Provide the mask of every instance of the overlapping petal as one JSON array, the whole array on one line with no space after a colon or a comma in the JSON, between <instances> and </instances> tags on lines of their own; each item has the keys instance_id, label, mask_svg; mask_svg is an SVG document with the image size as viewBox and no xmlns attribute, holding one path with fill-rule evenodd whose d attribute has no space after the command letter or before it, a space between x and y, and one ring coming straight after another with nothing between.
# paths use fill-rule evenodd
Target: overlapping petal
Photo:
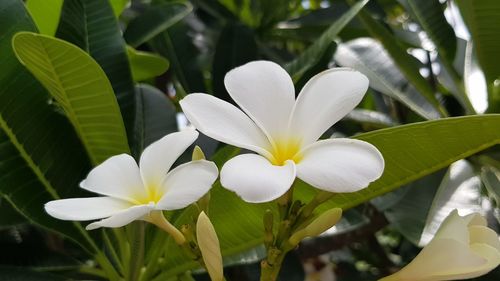
<instances>
[{"instance_id":1,"label":"overlapping petal","mask_svg":"<svg viewBox=\"0 0 500 281\"><path fill-rule=\"evenodd\" d=\"M254 61L234 69L227 73L224 80L226 88L232 98L258 126L272 138L283 138L287 130L286 125L295 102L295 91L292 79L286 71L278 64L267 61Z\"/></svg>"},{"instance_id":2,"label":"overlapping petal","mask_svg":"<svg viewBox=\"0 0 500 281\"><path fill-rule=\"evenodd\" d=\"M178 132L170 134L153 143L146 148L141 155L140 160L140 171L143 181L146 186L160 186L170 168L180 155L195 141L199 134L196 130L187 130L186 131Z\"/></svg>"},{"instance_id":3,"label":"overlapping petal","mask_svg":"<svg viewBox=\"0 0 500 281\"><path fill-rule=\"evenodd\" d=\"M486 222L484 218L476 213L471 214L464 217L459 216L457 210L454 210L445 220L441 225L433 240L406 266L398 272L380 280L383 281L432 281L466 279L477 277L485 274L497 267L500 263L500 242L497 234L486 226Z\"/></svg>"},{"instance_id":4,"label":"overlapping petal","mask_svg":"<svg viewBox=\"0 0 500 281\"><path fill-rule=\"evenodd\" d=\"M59 219L67 220L81 221L99 219L108 217L130 207L132 203L122 200L109 197L91 197L89 198L74 198L51 201L45 204L45 209L49 215Z\"/></svg>"},{"instance_id":5,"label":"overlapping petal","mask_svg":"<svg viewBox=\"0 0 500 281\"><path fill-rule=\"evenodd\" d=\"M303 145L309 144L317 140L325 131L351 111L359 104L368 88L369 82L366 76L356 71L345 68L336 68L319 73L308 81L301 91L298 97L290 119L290 133L294 136L302 138Z\"/></svg>"},{"instance_id":6,"label":"overlapping petal","mask_svg":"<svg viewBox=\"0 0 500 281\"><path fill-rule=\"evenodd\" d=\"M220 175L221 184L226 188L235 192L245 201L255 203L265 202L273 200L284 194L291 186L296 176L296 169L293 161L287 161L285 165L281 166L274 166L265 158L259 155L253 154L242 154L231 159L222 167Z\"/></svg>"},{"instance_id":7,"label":"overlapping petal","mask_svg":"<svg viewBox=\"0 0 500 281\"><path fill-rule=\"evenodd\" d=\"M90 171L86 179L81 182L80 185L83 189L100 194L135 202L134 196L144 193L144 189L138 166L134 159L130 155L124 154L111 157Z\"/></svg>"},{"instance_id":8,"label":"overlapping petal","mask_svg":"<svg viewBox=\"0 0 500 281\"><path fill-rule=\"evenodd\" d=\"M135 220L141 219L147 214L155 208L154 204L152 203L145 205L136 205L128 208L112 215L112 216L90 224L85 229L90 230L96 229L102 227L109 227L114 228L123 226L128 224Z\"/></svg>"},{"instance_id":9,"label":"overlapping petal","mask_svg":"<svg viewBox=\"0 0 500 281\"><path fill-rule=\"evenodd\" d=\"M384 161L382 156L378 150L372 145L363 141L351 139L330 139L316 142L301 152L303 158L297 165L297 176L304 181L319 189L332 192L354 192L366 187L371 182L380 177L384 169Z\"/></svg>"},{"instance_id":10,"label":"overlapping petal","mask_svg":"<svg viewBox=\"0 0 500 281\"><path fill-rule=\"evenodd\" d=\"M251 150L263 155L267 154L270 147L270 143L266 136L258 126L246 115L240 110L234 106L226 102L206 94L190 94L179 102L187 118L197 129L207 136L226 143Z\"/></svg>"},{"instance_id":11,"label":"overlapping petal","mask_svg":"<svg viewBox=\"0 0 500 281\"><path fill-rule=\"evenodd\" d=\"M197 160L179 166L169 172L165 180L162 184L164 195L157 204L158 208L165 210L171 210L183 208L196 201L209 191L213 183L217 179L218 173L218 167L212 162L204 160Z\"/></svg>"}]
</instances>

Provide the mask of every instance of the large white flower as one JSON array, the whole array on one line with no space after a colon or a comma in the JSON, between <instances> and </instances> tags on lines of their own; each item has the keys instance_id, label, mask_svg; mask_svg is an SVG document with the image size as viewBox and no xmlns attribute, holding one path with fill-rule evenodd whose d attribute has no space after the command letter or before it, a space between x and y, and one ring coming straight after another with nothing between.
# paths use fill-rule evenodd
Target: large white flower
<instances>
[{"instance_id":1,"label":"large white flower","mask_svg":"<svg viewBox=\"0 0 500 281\"><path fill-rule=\"evenodd\" d=\"M293 82L285 70L275 63L264 61L255 61L234 69L225 76L225 85L232 98L244 112L231 104L206 94L190 94L179 102L189 121L200 131L213 138L226 143L253 151L259 154L243 154L230 159L221 169L221 184L226 188L235 192L247 202L264 202L276 199L287 191L297 177L317 188L332 192L352 192L362 189L381 175L384 168L383 157L375 147L367 142L351 139L331 139L317 141L324 132L354 108L361 100L368 87L368 79L359 72L344 68L331 69L314 76L303 88L296 101Z\"/></svg>"},{"instance_id":2,"label":"large white flower","mask_svg":"<svg viewBox=\"0 0 500 281\"><path fill-rule=\"evenodd\" d=\"M204 160L193 161L180 165L169 172L171 167L177 159L195 140L198 136L198 132L190 130L170 134L153 143L144 150L141 156L139 166L131 156L124 154L111 157L92 170L80 184L81 188L106 196L100 197L63 199L49 202L45 205L45 210L53 217L64 220L83 221L101 219L101 220L90 224L85 228L89 230L101 227L121 227L133 221L142 219L164 226L166 222L162 221L161 210L171 210L183 208L196 201L208 191L218 176L218 169L214 163ZM152 215L156 211L160 211Z\"/></svg>"},{"instance_id":3,"label":"large white flower","mask_svg":"<svg viewBox=\"0 0 500 281\"><path fill-rule=\"evenodd\" d=\"M444 221L433 239L410 263L397 273L381 279L381 281L426 281L457 280L474 278L485 274L497 267L500 263L500 242L497 234L491 229L487 227L486 221L483 217L476 213L471 214L464 217L459 216L457 210L454 210Z\"/></svg>"}]
</instances>

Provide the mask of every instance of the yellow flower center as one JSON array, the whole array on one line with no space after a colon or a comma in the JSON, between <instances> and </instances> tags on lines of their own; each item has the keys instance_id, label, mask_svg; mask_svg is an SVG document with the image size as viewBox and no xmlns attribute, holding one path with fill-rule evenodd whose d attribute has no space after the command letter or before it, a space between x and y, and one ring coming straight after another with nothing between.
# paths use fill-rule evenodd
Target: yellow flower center
<instances>
[{"instance_id":1,"label":"yellow flower center","mask_svg":"<svg viewBox=\"0 0 500 281\"><path fill-rule=\"evenodd\" d=\"M300 141L293 139L282 140L274 141L273 146L273 150L271 151L273 158L270 160L273 165L283 166L287 160L291 160L297 163L304 157L299 153L301 149L301 145Z\"/></svg>"},{"instance_id":2,"label":"yellow flower center","mask_svg":"<svg viewBox=\"0 0 500 281\"><path fill-rule=\"evenodd\" d=\"M154 185L150 185L152 186L146 186L146 191L144 194L136 196L138 205L139 204L148 204L152 202L156 204L162 198L163 194L158 186Z\"/></svg>"}]
</instances>

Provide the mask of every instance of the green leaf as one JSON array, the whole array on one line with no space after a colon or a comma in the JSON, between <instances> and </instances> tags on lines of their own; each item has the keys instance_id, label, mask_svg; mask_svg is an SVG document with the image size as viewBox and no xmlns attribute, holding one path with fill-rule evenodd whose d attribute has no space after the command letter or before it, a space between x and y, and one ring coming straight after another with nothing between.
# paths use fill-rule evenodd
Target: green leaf
<instances>
[{"instance_id":1,"label":"green leaf","mask_svg":"<svg viewBox=\"0 0 500 281\"><path fill-rule=\"evenodd\" d=\"M463 18L471 34L479 63L483 71L488 84L489 100L489 107L488 111L493 112L500 112L500 59L497 52L500 48L500 21L500 1L492 0L470 1L458 0L457 3Z\"/></svg>"},{"instance_id":2,"label":"green leaf","mask_svg":"<svg viewBox=\"0 0 500 281\"><path fill-rule=\"evenodd\" d=\"M434 43L439 53L443 58L448 60L452 64L454 59L457 48L456 36L453 29L444 16L444 11L439 0L406 0L408 5L407 6L410 10L415 18Z\"/></svg>"},{"instance_id":3,"label":"green leaf","mask_svg":"<svg viewBox=\"0 0 500 281\"><path fill-rule=\"evenodd\" d=\"M310 46L298 57L285 66L288 72L292 77L294 81L298 81L303 74L310 68L315 65L342 29L357 15L368 1L369 0L365 0L358 2L351 7L349 11L344 14L336 21Z\"/></svg>"},{"instance_id":4,"label":"green leaf","mask_svg":"<svg viewBox=\"0 0 500 281\"><path fill-rule=\"evenodd\" d=\"M177 131L176 111L175 107L165 94L159 90L147 84L139 84L136 87L138 97L136 119L136 133L141 134L135 138L140 141L138 151L142 151L146 147L155 141L168 134Z\"/></svg>"},{"instance_id":5,"label":"green leaf","mask_svg":"<svg viewBox=\"0 0 500 281\"><path fill-rule=\"evenodd\" d=\"M89 249L88 235L80 224L58 221L47 215L43 209L43 204L51 200L81 194L78 185L90 168L89 161L84 150L71 125L65 117L55 110L54 105L48 102L50 98L45 90L17 60L12 49L11 39L15 33L21 30L36 31L36 28L22 2L18 0L4 0L0 12L0 64L6 67L0 73L0 195L13 205L18 212L36 224L53 230L72 238L85 248Z\"/></svg>"},{"instance_id":6,"label":"green leaf","mask_svg":"<svg viewBox=\"0 0 500 281\"><path fill-rule=\"evenodd\" d=\"M11 204L4 199L3 200L0 196L0 231L4 230L4 229L12 226L18 224L26 222L25 218L15 210Z\"/></svg>"},{"instance_id":7,"label":"green leaf","mask_svg":"<svg viewBox=\"0 0 500 281\"><path fill-rule=\"evenodd\" d=\"M156 52L165 57L170 61L170 68L173 72L174 76L179 83L181 87L176 87L176 94L181 97L188 93L199 92L207 93L205 85L204 78L200 69L198 60L199 52L193 43L193 40L190 36L190 30L186 23L181 21L169 28L152 39L149 43Z\"/></svg>"},{"instance_id":8,"label":"green leaf","mask_svg":"<svg viewBox=\"0 0 500 281\"><path fill-rule=\"evenodd\" d=\"M166 59L153 53L145 52L136 50L131 47L127 47L127 52L129 60L132 73L133 80L137 82L147 80L153 78L162 74L168 69L169 65L169 61Z\"/></svg>"},{"instance_id":9,"label":"green leaf","mask_svg":"<svg viewBox=\"0 0 500 281\"><path fill-rule=\"evenodd\" d=\"M129 5L130 0L110 0L110 3L113 10L113 12L116 18L118 18L126 7Z\"/></svg>"},{"instance_id":10,"label":"green leaf","mask_svg":"<svg viewBox=\"0 0 500 281\"><path fill-rule=\"evenodd\" d=\"M386 27L376 20L366 11L362 10L357 15L373 38L378 39L387 52L393 59L394 62L400 70L416 90L427 99L427 101L433 105L436 109L440 111L441 115L446 116L447 114L441 105L440 105L435 96L435 92L426 80L419 72L419 67L416 60L410 55L391 32Z\"/></svg>"},{"instance_id":11,"label":"green leaf","mask_svg":"<svg viewBox=\"0 0 500 281\"><path fill-rule=\"evenodd\" d=\"M384 156L385 162L385 169L382 177L363 190L352 193L338 194L322 206L326 209L335 207L350 208L375 197L395 189L401 186L446 167L457 160L468 157L482 150L500 143L500 132L497 128L500 121L500 114L490 114L492 115L472 116L451 118L422 122L374 131L356 136L355 138L368 142L376 146ZM310 197L313 192L310 188L300 188L302 196Z\"/></svg>"},{"instance_id":12,"label":"green leaf","mask_svg":"<svg viewBox=\"0 0 500 281\"><path fill-rule=\"evenodd\" d=\"M131 21L128 25L126 31L125 29L124 37L127 43L134 47L136 47L148 41L179 21L192 11L192 7L189 2L183 3L173 2L175 3L167 3L149 7L149 9Z\"/></svg>"},{"instance_id":13,"label":"green leaf","mask_svg":"<svg viewBox=\"0 0 500 281\"><path fill-rule=\"evenodd\" d=\"M367 76L370 82L370 87L401 102L408 107L421 116L427 119L436 119L440 117L439 113L432 104L427 101L408 81L403 75L396 65L394 61L378 41L370 38L359 38L339 45L333 59L340 65L353 68Z\"/></svg>"},{"instance_id":14,"label":"green leaf","mask_svg":"<svg viewBox=\"0 0 500 281\"><path fill-rule=\"evenodd\" d=\"M48 35L54 35L56 31L59 22L63 0L29 0L26 2L26 6L33 20L36 24L40 33Z\"/></svg>"},{"instance_id":15,"label":"green leaf","mask_svg":"<svg viewBox=\"0 0 500 281\"><path fill-rule=\"evenodd\" d=\"M63 109L79 135L93 164L98 164L110 157L122 153L129 153L126 134L118 105L111 86L104 72L94 60L86 53L77 47L64 41L46 36L28 32L20 32L14 36L12 43L17 57L47 89L55 100Z\"/></svg>"},{"instance_id":16,"label":"green leaf","mask_svg":"<svg viewBox=\"0 0 500 281\"><path fill-rule=\"evenodd\" d=\"M60 23L55 36L76 45L91 55L103 69L112 85L115 94L117 98L129 138L132 138L133 133L135 106L135 92L133 82L126 50L126 44L122 37L121 31L112 9L108 0L65 0L63 5Z\"/></svg>"},{"instance_id":17,"label":"green leaf","mask_svg":"<svg viewBox=\"0 0 500 281\"><path fill-rule=\"evenodd\" d=\"M394 195L391 193L371 200L379 210L383 209L385 216L390 223L392 227L402 234L405 238L414 244L418 246L432 202L445 173L445 170L441 170L422 178L394 191L399 194L398 200L394 203ZM387 195L390 200L385 200ZM392 201L392 204L388 203L387 201Z\"/></svg>"},{"instance_id":18,"label":"green leaf","mask_svg":"<svg viewBox=\"0 0 500 281\"><path fill-rule=\"evenodd\" d=\"M224 85L224 78L227 72L236 67L244 64L257 58L257 43L256 43L253 31L242 24L230 22L223 27L216 46L213 62L212 73L212 78L213 92L214 96L227 101L232 101Z\"/></svg>"}]
</instances>

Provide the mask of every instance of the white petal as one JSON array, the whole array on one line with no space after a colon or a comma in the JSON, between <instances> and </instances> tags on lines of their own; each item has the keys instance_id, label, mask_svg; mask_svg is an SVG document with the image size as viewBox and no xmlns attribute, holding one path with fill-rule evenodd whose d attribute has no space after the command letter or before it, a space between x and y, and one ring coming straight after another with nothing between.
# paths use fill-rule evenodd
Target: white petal
<instances>
[{"instance_id":1,"label":"white petal","mask_svg":"<svg viewBox=\"0 0 500 281\"><path fill-rule=\"evenodd\" d=\"M498 236L496 232L489 228L484 226L471 226L469 228L470 244L480 243L489 245L490 246L494 248L498 253L500 256L500 241Z\"/></svg>"},{"instance_id":2,"label":"white petal","mask_svg":"<svg viewBox=\"0 0 500 281\"><path fill-rule=\"evenodd\" d=\"M130 203L122 200L109 197L92 197L90 198L74 198L51 201L45 204L45 209L47 213L53 217L63 220L83 221L99 219L110 216L130 207Z\"/></svg>"},{"instance_id":3,"label":"white petal","mask_svg":"<svg viewBox=\"0 0 500 281\"><path fill-rule=\"evenodd\" d=\"M178 132L169 134L145 148L140 159L140 171L145 185L155 187L160 186L170 168L177 159L196 139L198 137L199 133L194 130L185 130L187 131Z\"/></svg>"},{"instance_id":4,"label":"white petal","mask_svg":"<svg viewBox=\"0 0 500 281\"><path fill-rule=\"evenodd\" d=\"M235 157L226 162L222 168L220 175L221 185L227 189L235 192L245 201L255 203L267 202L276 199L285 193L291 186L296 176L295 164L291 161L287 161L284 166L274 166L265 158L259 155L253 154L244 154Z\"/></svg>"},{"instance_id":5,"label":"white petal","mask_svg":"<svg viewBox=\"0 0 500 281\"><path fill-rule=\"evenodd\" d=\"M267 155L270 148L270 144L268 139L259 127L246 115L239 109L227 102L206 94L190 94L179 102L188 120L200 131L204 134L212 138L228 144L254 151L260 154Z\"/></svg>"},{"instance_id":6,"label":"white petal","mask_svg":"<svg viewBox=\"0 0 500 281\"><path fill-rule=\"evenodd\" d=\"M102 227L110 227L114 228L119 227L126 225L135 220L141 219L147 214L154 209L154 204L153 203L146 205L136 205L115 214L105 219L87 225L86 229L91 230L96 229Z\"/></svg>"},{"instance_id":7,"label":"white petal","mask_svg":"<svg viewBox=\"0 0 500 281\"><path fill-rule=\"evenodd\" d=\"M203 160L197 160L179 166L169 172L165 180L162 185L165 193L159 201L156 209L169 210L181 209L196 201L209 191L218 176L218 169L214 162Z\"/></svg>"},{"instance_id":8,"label":"white petal","mask_svg":"<svg viewBox=\"0 0 500 281\"><path fill-rule=\"evenodd\" d=\"M469 215L470 216L461 217L456 209L447 216L437 231L434 239L453 239L467 245L469 244L469 237L468 226L469 220L474 217Z\"/></svg>"},{"instance_id":9,"label":"white petal","mask_svg":"<svg viewBox=\"0 0 500 281\"><path fill-rule=\"evenodd\" d=\"M227 73L224 80L225 86L232 98L268 135L274 138L283 138L286 131L290 115L295 102L295 91L292 79L286 71L276 63L267 61L255 61L236 68Z\"/></svg>"},{"instance_id":10,"label":"white petal","mask_svg":"<svg viewBox=\"0 0 500 281\"><path fill-rule=\"evenodd\" d=\"M450 239L438 239L430 242L417 256L413 261L394 275L400 277L386 280L409 280L407 281L420 280L432 281L461 279L462 275L481 269L488 261L480 257L475 254L465 245L457 241Z\"/></svg>"},{"instance_id":11,"label":"white petal","mask_svg":"<svg viewBox=\"0 0 500 281\"><path fill-rule=\"evenodd\" d=\"M296 137L302 136L303 145L309 144L317 140L326 130L352 110L362 99L369 85L368 79L362 74L356 71L344 68L338 68L325 71L315 76L309 80L300 92L291 116L290 125L291 134Z\"/></svg>"},{"instance_id":12,"label":"white petal","mask_svg":"<svg viewBox=\"0 0 500 281\"><path fill-rule=\"evenodd\" d=\"M303 157L297 165L297 176L304 181L319 189L331 192L354 192L367 187L369 183L377 179L382 175L384 168L384 159L378 150L372 145L363 141L351 139L329 139L316 142L301 152Z\"/></svg>"},{"instance_id":13,"label":"white petal","mask_svg":"<svg viewBox=\"0 0 500 281\"><path fill-rule=\"evenodd\" d=\"M91 170L86 179L79 184L82 188L93 192L134 202L135 198L139 194L145 193L138 166L134 159L130 155L122 154L110 158Z\"/></svg>"}]
</instances>

